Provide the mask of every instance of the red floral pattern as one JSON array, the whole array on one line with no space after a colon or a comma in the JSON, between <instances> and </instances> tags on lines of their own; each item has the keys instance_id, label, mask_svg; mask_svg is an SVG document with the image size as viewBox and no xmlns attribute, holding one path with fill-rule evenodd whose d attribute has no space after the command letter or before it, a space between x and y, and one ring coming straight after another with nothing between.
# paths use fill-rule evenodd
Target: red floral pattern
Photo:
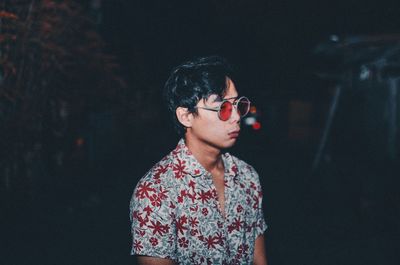
<instances>
[{"instance_id":1,"label":"red floral pattern","mask_svg":"<svg viewBox=\"0 0 400 265\"><path fill-rule=\"evenodd\" d=\"M133 238L131 254L143 255L173 259L179 264L251 264L253 260L255 239L265 231L266 227L261 206L262 202L262 194L258 176L254 169L249 165L228 153L222 155L225 167L225 215L221 214L216 190L210 174L197 161L181 140L175 150L165 157L148 172L138 183L132 197L130 205L131 229Z\"/></svg>"}]
</instances>

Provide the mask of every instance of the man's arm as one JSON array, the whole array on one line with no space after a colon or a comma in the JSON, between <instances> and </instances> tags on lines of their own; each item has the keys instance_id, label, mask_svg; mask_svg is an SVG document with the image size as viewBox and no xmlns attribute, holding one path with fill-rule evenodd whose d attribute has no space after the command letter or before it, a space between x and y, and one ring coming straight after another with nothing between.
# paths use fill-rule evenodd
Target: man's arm
<instances>
[{"instance_id":1,"label":"man's arm","mask_svg":"<svg viewBox=\"0 0 400 265\"><path fill-rule=\"evenodd\" d=\"M148 256L137 256L137 261L139 265L176 265L176 264L173 260L169 259L152 257Z\"/></svg>"},{"instance_id":2,"label":"man's arm","mask_svg":"<svg viewBox=\"0 0 400 265\"><path fill-rule=\"evenodd\" d=\"M267 259L266 255L265 246L264 236L263 235L259 235L261 236L258 236L255 242L254 257L253 259L254 265L267 265Z\"/></svg>"}]
</instances>

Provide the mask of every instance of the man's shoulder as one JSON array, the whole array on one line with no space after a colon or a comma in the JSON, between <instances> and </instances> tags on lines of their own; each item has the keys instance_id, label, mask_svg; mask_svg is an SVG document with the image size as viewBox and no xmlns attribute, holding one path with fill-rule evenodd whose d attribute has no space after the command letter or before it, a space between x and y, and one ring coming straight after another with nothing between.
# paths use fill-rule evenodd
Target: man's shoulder
<instances>
[{"instance_id":1,"label":"man's shoulder","mask_svg":"<svg viewBox=\"0 0 400 265\"><path fill-rule=\"evenodd\" d=\"M162 159L153 166L144 176L139 179L134 190L132 198L131 203L136 204L140 203L137 201L145 202L145 201L154 203L154 199L163 197L164 199L168 197L173 195L174 191L174 183L173 173L172 169L173 161L169 154Z\"/></svg>"},{"instance_id":2,"label":"man's shoulder","mask_svg":"<svg viewBox=\"0 0 400 265\"><path fill-rule=\"evenodd\" d=\"M141 179L140 181L143 182L143 181L152 182L155 184L159 184L165 181L169 182L173 175L173 171L172 170L174 162L174 158L170 152L168 155L167 155L155 164L147 172Z\"/></svg>"}]
</instances>

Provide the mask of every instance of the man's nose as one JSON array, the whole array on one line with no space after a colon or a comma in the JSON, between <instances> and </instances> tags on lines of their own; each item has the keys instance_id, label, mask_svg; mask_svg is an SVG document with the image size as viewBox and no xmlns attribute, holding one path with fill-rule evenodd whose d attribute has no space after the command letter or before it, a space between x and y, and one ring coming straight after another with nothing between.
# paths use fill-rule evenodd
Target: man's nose
<instances>
[{"instance_id":1,"label":"man's nose","mask_svg":"<svg viewBox=\"0 0 400 265\"><path fill-rule=\"evenodd\" d=\"M232 123L234 123L239 122L241 118L240 119L240 115L239 112L236 106L231 106L233 107L232 109L232 113L230 119Z\"/></svg>"}]
</instances>

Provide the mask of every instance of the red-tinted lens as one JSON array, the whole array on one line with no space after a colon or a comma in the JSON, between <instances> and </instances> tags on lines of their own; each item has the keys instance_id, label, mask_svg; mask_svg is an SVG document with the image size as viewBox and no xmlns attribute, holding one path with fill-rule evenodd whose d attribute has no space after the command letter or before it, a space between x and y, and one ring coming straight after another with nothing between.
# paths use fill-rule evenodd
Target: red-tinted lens
<instances>
[{"instance_id":1,"label":"red-tinted lens","mask_svg":"<svg viewBox=\"0 0 400 265\"><path fill-rule=\"evenodd\" d=\"M221 105L219 112L219 118L223 121L225 121L229 119L232 113L232 109L233 107L232 103L228 101L224 101Z\"/></svg>"},{"instance_id":2,"label":"red-tinted lens","mask_svg":"<svg viewBox=\"0 0 400 265\"><path fill-rule=\"evenodd\" d=\"M250 101L246 98L241 98L237 103L237 108L238 114L242 117L246 115L249 111L250 107Z\"/></svg>"}]
</instances>

